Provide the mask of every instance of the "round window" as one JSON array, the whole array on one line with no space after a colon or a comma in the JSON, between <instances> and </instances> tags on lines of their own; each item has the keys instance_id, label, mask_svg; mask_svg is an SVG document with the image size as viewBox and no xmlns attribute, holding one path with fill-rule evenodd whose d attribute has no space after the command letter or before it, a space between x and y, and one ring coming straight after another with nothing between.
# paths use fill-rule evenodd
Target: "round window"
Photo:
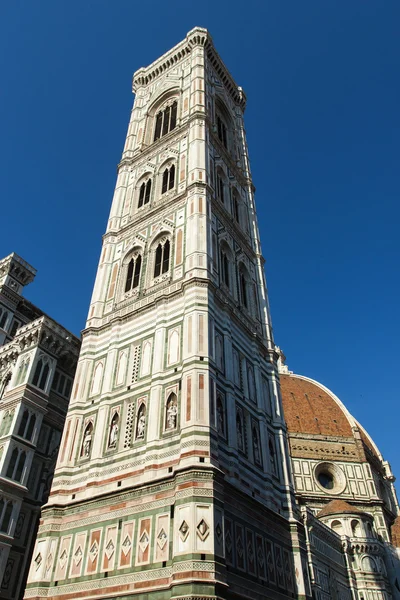
<instances>
[{"instance_id":1,"label":"round window","mask_svg":"<svg viewBox=\"0 0 400 600\"><path fill-rule=\"evenodd\" d=\"M325 492L334 494L342 492L344 489L346 484L346 480L342 469L335 464L327 462L323 462L316 465L314 473L316 482L318 487Z\"/></svg>"},{"instance_id":2,"label":"round window","mask_svg":"<svg viewBox=\"0 0 400 600\"><path fill-rule=\"evenodd\" d=\"M334 488L334 479L331 473L325 472L323 471L318 474L318 480L321 485L326 489L331 490Z\"/></svg>"}]
</instances>

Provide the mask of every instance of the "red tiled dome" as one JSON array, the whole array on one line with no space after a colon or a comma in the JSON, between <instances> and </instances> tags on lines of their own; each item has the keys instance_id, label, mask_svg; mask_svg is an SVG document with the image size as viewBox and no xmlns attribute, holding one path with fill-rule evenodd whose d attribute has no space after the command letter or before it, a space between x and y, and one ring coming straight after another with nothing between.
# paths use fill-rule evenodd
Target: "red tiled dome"
<instances>
[{"instance_id":1,"label":"red tiled dome","mask_svg":"<svg viewBox=\"0 0 400 600\"><path fill-rule=\"evenodd\" d=\"M343 500L333 500L327 504L317 515L318 518L336 514L343 514L347 513L354 514L365 514L364 511L358 509L347 502Z\"/></svg>"},{"instance_id":2,"label":"red tiled dome","mask_svg":"<svg viewBox=\"0 0 400 600\"><path fill-rule=\"evenodd\" d=\"M311 381L295 375L280 374L282 400L285 418L289 433L301 433L334 436L353 437L353 430L348 418L343 409L324 389Z\"/></svg>"}]
</instances>

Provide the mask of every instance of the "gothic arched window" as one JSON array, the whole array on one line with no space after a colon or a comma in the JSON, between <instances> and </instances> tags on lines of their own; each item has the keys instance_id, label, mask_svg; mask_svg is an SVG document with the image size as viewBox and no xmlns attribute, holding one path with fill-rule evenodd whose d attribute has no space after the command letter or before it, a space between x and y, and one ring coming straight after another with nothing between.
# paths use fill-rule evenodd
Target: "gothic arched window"
<instances>
[{"instance_id":1,"label":"gothic arched window","mask_svg":"<svg viewBox=\"0 0 400 600\"><path fill-rule=\"evenodd\" d=\"M161 241L158 245L155 252L154 277L154 278L158 277L162 274L167 273L169 269L170 255L170 243L169 239L165 239L165 241Z\"/></svg>"},{"instance_id":2,"label":"gothic arched window","mask_svg":"<svg viewBox=\"0 0 400 600\"><path fill-rule=\"evenodd\" d=\"M29 416L29 414L28 410L25 410L22 417L18 430L17 435L23 437L24 435Z\"/></svg>"},{"instance_id":3,"label":"gothic arched window","mask_svg":"<svg viewBox=\"0 0 400 600\"><path fill-rule=\"evenodd\" d=\"M27 428L25 436L27 440L31 441L34 430L34 429L36 422L36 417L33 413L30 417L29 423Z\"/></svg>"},{"instance_id":4,"label":"gothic arched window","mask_svg":"<svg viewBox=\"0 0 400 600\"><path fill-rule=\"evenodd\" d=\"M6 473L6 477L11 479L13 476L18 456L19 453L17 448L14 448L13 452L12 452L8 466Z\"/></svg>"},{"instance_id":5,"label":"gothic arched window","mask_svg":"<svg viewBox=\"0 0 400 600\"><path fill-rule=\"evenodd\" d=\"M241 264L238 269L239 283L240 297L241 305L248 310L250 309L249 294L249 276L247 271L243 264Z\"/></svg>"},{"instance_id":6,"label":"gothic arched window","mask_svg":"<svg viewBox=\"0 0 400 600\"><path fill-rule=\"evenodd\" d=\"M224 187L225 189L224 181L220 173L217 173L217 197L223 205L224 203L225 194Z\"/></svg>"},{"instance_id":7,"label":"gothic arched window","mask_svg":"<svg viewBox=\"0 0 400 600\"><path fill-rule=\"evenodd\" d=\"M142 262L142 258L139 253L131 258L128 264L127 275L125 287L125 293L139 286L141 266Z\"/></svg>"},{"instance_id":8,"label":"gothic arched window","mask_svg":"<svg viewBox=\"0 0 400 600\"><path fill-rule=\"evenodd\" d=\"M138 208L140 208L150 202L151 191L151 187L152 183L150 178L148 180L142 183L139 190L139 193Z\"/></svg>"},{"instance_id":9,"label":"gothic arched window","mask_svg":"<svg viewBox=\"0 0 400 600\"><path fill-rule=\"evenodd\" d=\"M177 102L174 100L173 104L168 106L162 110L158 112L156 116L155 121L154 141L162 137L174 129L175 129L177 121Z\"/></svg>"},{"instance_id":10,"label":"gothic arched window","mask_svg":"<svg viewBox=\"0 0 400 600\"><path fill-rule=\"evenodd\" d=\"M41 389L45 390L50 369L47 359L40 358L36 365L35 371L32 380L32 384Z\"/></svg>"},{"instance_id":11,"label":"gothic arched window","mask_svg":"<svg viewBox=\"0 0 400 600\"><path fill-rule=\"evenodd\" d=\"M163 173L162 184L162 194L166 193L169 190L173 189L175 184L175 165L171 165L171 166L166 168Z\"/></svg>"},{"instance_id":12,"label":"gothic arched window","mask_svg":"<svg viewBox=\"0 0 400 600\"><path fill-rule=\"evenodd\" d=\"M15 470L13 478L15 481L20 482L22 477L23 471L25 465L26 457L26 451L25 453L24 451L20 453L17 464Z\"/></svg>"},{"instance_id":13,"label":"gothic arched window","mask_svg":"<svg viewBox=\"0 0 400 600\"><path fill-rule=\"evenodd\" d=\"M233 215L235 220L239 225L240 223L240 202L238 194L236 190L234 189L232 193L232 203Z\"/></svg>"},{"instance_id":14,"label":"gothic arched window","mask_svg":"<svg viewBox=\"0 0 400 600\"><path fill-rule=\"evenodd\" d=\"M224 146L226 149L227 147L227 128L225 124L219 115L217 115L217 129L218 137Z\"/></svg>"},{"instance_id":15,"label":"gothic arched window","mask_svg":"<svg viewBox=\"0 0 400 600\"><path fill-rule=\"evenodd\" d=\"M6 323L8 316L8 312L2 309L0 309L0 328L2 328L3 329Z\"/></svg>"},{"instance_id":16,"label":"gothic arched window","mask_svg":"<svg viewBox=\"0 0 400 600\"><path fill-rule=\"evenodd\" d=\"M220 248L220 262L221 280L225 285L229 289L231 289L231 264L232 260L231 257L231 253L228 244L222 240Z\"/></svg>"}]
</instances>

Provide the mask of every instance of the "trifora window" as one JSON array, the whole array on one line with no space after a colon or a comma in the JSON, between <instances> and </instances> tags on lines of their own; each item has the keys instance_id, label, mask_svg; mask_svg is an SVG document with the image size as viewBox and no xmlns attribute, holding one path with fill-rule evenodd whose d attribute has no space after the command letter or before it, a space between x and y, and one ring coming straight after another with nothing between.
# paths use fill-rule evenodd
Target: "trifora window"
<instances>
[{"instance_id":1,"label":"trifora window","mask_svg":"<svg viewBox=\"0 0 400 600\"><path fill-rule=\"evenodd\" d=\"M150 178L147 182L143 182L140 187L138 206L138 208L140 208L144 205L148 204L150 200L151 190L151 180Z\"/></svg>"},{"instance_id":2,"label":"trifora window","mask_svg":"<svg viewBox=\"0 0 400 600\"><path fill-rule=\"evenodd\" d=\"M157 113L155 123L154 141L162 137L174 129L175 129L177 120L177 102L175 101L172 105L168 106L164 109Z\"/></svg>"},{"instance_id":3,"label":"trifora window","mask_svg":"<svg viewBox=\"0 0 400 600\"><path fill-rule=\"evenodd\" d=\"M129 291L138 287L139 287L142 258L140 254L136 254L138 255L132 257L128 264L127 275L125 287L125 293Z\"/></svg>"},{"instance_id":4,"label":"trifora window","mask_svg":"<svg viewBox=\"0 0 400 600\"><path fill-rule=\"evenodd\" d=\"M162 194L166 193L169 190L173 189L175 184L175 164L170 167L165 169L163 173L162 186Z\"/></svg>"},{"instance_id":5,"label":"trifora window","mask_svg":"<svg viewBox=\"0 0 400 600\"><path fill-rule=\"evenodd\" d=\"M155 255L154 278L158 277L162 274L167 273L169 269L170 251L170 242L167 238L164 242L159 243L156 249Z\"/></svg>"}]
</instances>

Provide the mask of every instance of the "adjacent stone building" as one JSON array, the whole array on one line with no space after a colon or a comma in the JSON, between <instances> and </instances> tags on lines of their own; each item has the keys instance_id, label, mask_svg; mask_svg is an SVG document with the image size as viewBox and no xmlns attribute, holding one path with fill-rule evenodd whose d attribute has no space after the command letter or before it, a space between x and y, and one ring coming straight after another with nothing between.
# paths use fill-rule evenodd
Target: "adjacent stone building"
<instances>
[{"instance_id":1,"label":"adjacent stone building","mask_svg":"<svg viewBox=\"0 0 400 600\"><path fill-rule=\"evenodd\" d=\"M23 288L34 279L36 271L16 254L11 254L0 261L0 582L1 598L16 599L22 596L30 561L32 546L36 535L41 507L48 497L79 352L80 343L78 339L45 314L22 296Z\"/></svg>"},{"instance_id":2,"label":"adjacent stone building","mask_svg":"<svg viewBox=\"0 0 400 600\"><path fill-rule=\"evenodd\" d=\"M395 532L398 521L399 508L391 469L368 434L333 393L323 385L311 379L291 373L280 359L280 384L284 412L288 430L289 444L296 497L301 509L309 543L308 550L311 582L316 598L341 597L346 599L345 587L359 600L378 600L391 597L400 598L400 573L397 548L399 541Z\"/></svg>"},{"instance_id":3,"label":"adjacent stone building","mask_svg":"<svg viewBox=\"0 0 400 600\"><path fill-rule=\"evenodd\" d=\"M196 599L253 599L386 600L399 594L397 551L390 542L392 522L398 540L398 508L390 469L371 440L334 395L317 383L291 374L282 363L282 354L274 345L243 120L246 98L225 67L205 29L194 28L184 40L151 65L134 73L135 98L100 260L51 493L43 512L25 595L25 599L136 598L141 600Z\"/></svg>"}]
</instances>

